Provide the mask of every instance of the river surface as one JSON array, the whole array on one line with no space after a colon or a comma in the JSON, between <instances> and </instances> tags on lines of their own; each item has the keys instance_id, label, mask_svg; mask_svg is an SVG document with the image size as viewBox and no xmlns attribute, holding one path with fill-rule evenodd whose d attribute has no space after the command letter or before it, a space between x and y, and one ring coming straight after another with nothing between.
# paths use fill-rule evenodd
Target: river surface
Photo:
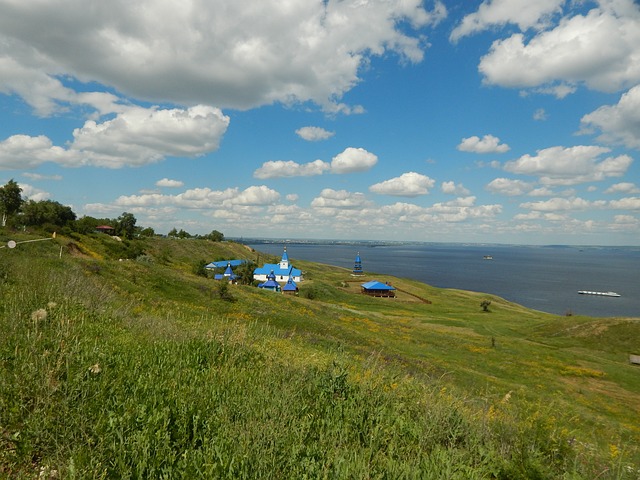
<instances>
[{"instance_id":1,"label":"river surface","mask_svg":"<svg viewBox=\"0 0 640 480\"><path fill-rule=\"evenodd\" d=\"M295 260L300 259L353 269L356 255L360 253L363 270L368 274L379 273L414 279L437 287L451 288L490 293L533 309L560 315L570 313L600 317L640 317L640 247L540 246L419 243L420 244L360 242L289 242L285 243L290 261L295 267ZM276 255L282 255L284 242L244 242L259 251ZM604 297L578 294L578 290L599 291L614 291L622 297Z\"/></svg>"}]
</instances>

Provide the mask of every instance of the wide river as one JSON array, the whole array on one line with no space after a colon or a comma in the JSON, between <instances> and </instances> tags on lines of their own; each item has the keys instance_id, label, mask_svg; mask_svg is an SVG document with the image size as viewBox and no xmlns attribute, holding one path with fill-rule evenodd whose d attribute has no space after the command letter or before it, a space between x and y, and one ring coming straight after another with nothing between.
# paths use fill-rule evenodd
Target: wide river
<instances>
[{"instance_id":1,"label":"wide river","mask_svg":"<svg viewBox=\"0 0 640 480\"><path fill-rule=\"evenodd\" d=\"M305 260L353 269L356 255L360 253L363 270L368 274L379 273L414 279L437 287L462 289L493 294L533 309L560 315L570 313L601 317L640 317L640 247L521 246L486 244L397 243L353 242L290 242L286 244L290 262L295 266L296 259ZM256 250L281 256L284 243L255 241L244 242ZM578 294L579 290L617 292L621 297L604 297Z\"/></svg>"}]
</instances>

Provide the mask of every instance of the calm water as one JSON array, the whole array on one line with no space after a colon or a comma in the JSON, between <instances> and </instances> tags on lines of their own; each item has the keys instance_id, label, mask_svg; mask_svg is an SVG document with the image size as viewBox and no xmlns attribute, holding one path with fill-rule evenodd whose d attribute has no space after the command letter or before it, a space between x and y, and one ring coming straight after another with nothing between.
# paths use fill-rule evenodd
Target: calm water
<instances>
[{"instance_id":1,"label":"calm water","mask_svg":"<svg viewBox=\"0 0 640 480\"><path fill-rule=\"evenodd\" d=\"M364 272L381 273L414 279L434 286L491 293L533 309L563 315L567 312L601 317L610 316L623 316L640 317L640 247L588 247L437 244L380 244L366 243L356 244L290 243L286 247L291 262L301 259L353 269L356 254L360 252ZM259 251L281 256L283 249L283 243L256 243L248 244ZM612 291L621 294L620 298L579 295L577 290ZM493 260L482 259L486 255L491 255Z\"/></svg>"}]
</instances>

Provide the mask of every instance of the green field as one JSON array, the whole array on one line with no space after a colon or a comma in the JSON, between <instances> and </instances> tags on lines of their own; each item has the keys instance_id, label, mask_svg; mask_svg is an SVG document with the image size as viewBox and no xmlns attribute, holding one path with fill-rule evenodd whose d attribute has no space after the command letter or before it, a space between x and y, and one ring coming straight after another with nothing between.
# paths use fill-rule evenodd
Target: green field
<instances>
[{"instance_id":1,"label":"green field","mask_svg":"<svg viewBox=\"0 0 640 480\"><path fill-rule=\"evenodd\" d=\"M232 285L224 295L217 281L194 274L198 261L237 258L263 262L275 259L232 242L154 238L123 243L100 234L22 244L0 250L0 478L255 478L596 479L640 479L640 367L629 364L629 354L640 354L640 318L563 317L533 311L490 295L438 288L379 272L354 281L350 271L291 259L305 273L298 297L277 294L246 285ZM360 294L359 283L372 279L391 282L399 291L396 299L372 298ZM482 301L490 300L489 312L481 308Z\"/></svg>"}]
</instances>

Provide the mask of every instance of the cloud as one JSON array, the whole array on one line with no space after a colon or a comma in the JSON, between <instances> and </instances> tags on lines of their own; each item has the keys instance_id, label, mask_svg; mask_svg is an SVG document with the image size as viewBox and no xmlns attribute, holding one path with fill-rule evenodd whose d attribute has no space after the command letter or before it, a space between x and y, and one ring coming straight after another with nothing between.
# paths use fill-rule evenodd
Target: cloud
<instances>
[{"instance_id":1,"label":"cloud","mask_svg":"<svg viewBox=\"0 0 640 480\"><path fill-rule=\"evenodd\" d=\"M618 200L613 200L609 202L610 207L615 209L630 210L640 210L640 197L628 197Z\"/></svg>"},{"instance_id":2,"label":"cloud","mask_svg":"<svg viewBox=\"0 0 640 480\"><path fill-rule=\"evenodd\" d=\"M328 139L335 135L335 132L328 131L320 127L310 126L299 128L295 133L304 140L311 141L319 141Z\"/></svg>"},{"instance_id":3,"label":"cloud","mask_svg":"<svg viewBox=\"0 0 640 480\"><path fill-rule=\"evenodd\" d=\"M496 178L486 185L486 189L492 193L510 196L517 196L524 195L532 190L532 184L521 180L504 178Z\"/></svg>"},{"instance_id":4,"label":"cloud","mask_svg":"<svg viewBox=\"0 0 640 480\"><path fill-rule=\"evenodd\" d=\"M594 146L577 146L566 148L558 146L537 151L537 156L525 155L516 160L505 163L504 170L517 174L538 176L541 183L545 185L570 185L603 180L609 177L619 177L624 175L633 161L628 155L621 155L617 157L610 157L600 160L601 155L609 152L609 148Z\"/></svg>"},{"instance_id":5,"label":"cloud","mask_svg":"<svg viewBox=\"0 0 640 480\"><path fill-rule=\"evenodd\" d=\"M0 169L32 169L48 161L62 163L66 163L70 157L69 153L64 149L60 147L54 146L49 138L43 135L35 137L24 135L14 135L0 143Z\"/></svg>"},{"instance_id":6,"label":"cloud","mask_svg":"<svg viewBox=\"0 0 640 480\"><path fill-rule=\"evenodd\" d=\"M464 196L469 195L470 191L466 188L465 188L463 184L457 184L453 181L446 181L441 183L441 188L442 192L446 194L450 194Z\"/></svg>"},{"instance_id":7,"label":"cloud","mask_svg":"<svg viewBox=\"0 0 640 480\"><path fill-rule=\"evenodd\" d=\"M255 170L253 176L260 179L294 177L323 175L326 171L335 174L341 174L366 171L373 167L377 162L377 156L361 148L349 147L334 157L330 164L319 159L309 163L303 164L292 161L267 161L262 166Z\"/></svg>"},{"instance_id":8,"label":"cloud","mask_svg":"<svg viewBox=\"0 0 640 480\"><path fill-rule=\"evenodd\" d=\"M429 189L434 186L435 181L429 177L415 172L409 172L397 177L369 186L369 191L378 194L396 196L415 197L421 195L425 195L429 193Z\"/></svg>"},{"instance_id":9,"label":"cloud","mask_svg":"<svg viewBox=\"0 0 640 480\"><path fill-rule=\"evenodd\" d=\"M25 172L21 175L32 180L40 181L41 180L46 180L59 181L63 179L64 178L60 175L46 175L29 172Z\"/></svg>"},{"instance_id":10,"label":"cloud","mask_svg":"<svg viewBox=\"0 0 640 480\"><path fill-rule=\"evenodd\" d=\"M502 212L502 205L496 204L475 206L476 196L468 196L466 197L461 197L451 201L442 203L437 203L425 210L427 214L432 215L438 220L448 222L460 222L472 219L494 217Z\"/></svg>"},{"instance_id":11,"label":"cloud","mask_svg":"<svg viewBox=\"0 0 640 480\"><path fill-rule=\"evenodd\" d=\"M73 131L74 140L70 149L90 154L88 160L82 161L93 165L114 168L125 166L137 166L157 162L166 156L183 157L194 157L216 150L229 124L229 117L223 115L219 109L202 105L184 109L153 109L133 108L111 120L100 123L89 121L81 128Z\"/></svg>"},{"instance_id":12,"label":"cloud","mask_svg":"<svg viewBox=\"0 0 640 480\"><path fill-rule=\"evenodd\" d=\"M28 200L31 200L37 202L47 200L52 196L47 192L45 191L32 186L32 185L20 183L19 186L22 190L22 196Z\"/></svg>"},{"instance_id":13,"label":"cloud","mask_svg":"<svg viewBox=\"0 0 640 480\"><path fill-rule=\"evenodd\" d=\"M209 188L194 188L175 195L168 195L156 193L126 196L121 196L116 199L115 205L128 208L135 207L147 208L151 207L170 206L181 208L202 210L212 209L225 206L260 206L271 205L279 200L280 193L263 185L261 186L252 186L242 191L237 188L230 188L223 190L213 190Z\"/></svg>"},{"instance_id":14,"label":"cloud","mask_svg":"<svg viewBox=\"0 0 640 480\"><path fill-rule=\"evenodd\" d=\"M467 137L469 138L463 138L461 142L457 147L458 150L468 152L478 153L482 154L487 153L503 153L509 151L510 147L506 144L500 144L500 139L491 135L484 135L482 139L477 136Z\"/></svg>"},{"instance_id":15,"label":"cloud","mask_svg":"<svg viewBox=\"0 0 640 480\"><path fill-rule=\"evenodd\" d=\"M457 27L451 32L450 41L456 42L465 36L474 34L496 26L501 26L509 23L516 24L522 31L532 28L542 28L551 16L561 12L561 8L565 0L539 0L533 2L529 0L485 0L474 13L465 16Z\"/></svg>"},{"instance_id":16,"label":"cloud","mask_svg":"<svg viewBox=\"0 0 640 480\"><path fill-rule=\"evenodd\" d=\"M612 92L635 85L640 82L639 56L637 47L640 43L640 8L631 0L599 1L599 7L591 10L585 15L578 14L565 17L552 29L539 32L526 42L523 33L517 33L505 39L494 41L490 50L480 61L479 70L484 77L484 82L505 87L526 88L558 84L571 86L582 83L592 89L607 92Z\"/></svg>"},{"instance_id":17,"label":"cloud","mask_svg":"<svg viewBox=\"0 0 640 480\"><path fill-rule=\"evenodd\" d=\"M86 83L95 81L134 98L188 105L202 103L241 109L281 102L286 103L311 101L329 107L360 81L359 73L370 57L394 53L404 62L421 62L427 45L418 30L436 24L446 16L445 6L439 0L432 11L424 10L421 0L394 0L390 2L327 2L320 0L282 3L278 0L263 0L250 5L219 0L200 2L193 0L159 5L155 0L143 0L81 8L74 2L43 1L18 7L5 5L0 20L0 58L5 57L23 69L11 88L43 113L53 111L56 100L66 96L57 79L67 75ZM37 94L29 94L28 84L37 86ZM31 80L21 89L19 80Z\"/></svg>"},{"instance_id":18,"label":"cloud","mask_svg":"<svg viewBox=\"0 0 640 480\"><path fill-rule=\"evenodd\" d=\"M225 203L235 205L251 205L260 206L273 204L279 200L280 196L278 192L263 185L261 186L252 186L239 193L238 195L226 201Z\"/></svg>"},{"instance_id":19,"label":"cloud","mask_svg":"<svg viewBox=\"0 0 640 480\"><path fill-rule=\"evenodd\" d=\"M547 187L538 187L540 188L535 188L529 191L527 195L533 197L539 197L550 196L555 195L553 191Z\"/></svg>"},{"instance_id":20,"label":"cloud","mask_svg":"<svg viewBox=\"0 0 640 480\"><path fill-rule=\"evenodd\" d=\"M293 161L270 161L266 162L259 168L253 174L255 178L265 179L270 178L294 177L322 175L326 171L331 170L331 165L321 160L316 160L306 164L300 164Z\"/></svg>"},{"instance_id":21,"label":"cloud","mask_svg":"<svg viewBox=\"0 0 640 480\"><path fill-rule=\"evenodd\" d=\"M362 148L358 148L348 147L341 153L332 158L331 169L332 173L346 173L361 172L369 170L377 163L378 157L374 154L369 152Z\"/></svg>"},{"instance_id":22,"label":"cloud","mask_svg":"<svg viewBox=\"0 0 640 480\"><path fill-rule=\"evenodd\" d=\"M367 200L364 194L357 192L349 192L345 190L337 190L326 188L321 191L320 195L312 200L311 207L318 209L350 209L361 208L369 205L372 203Z\"/></svg>"},{"instance_id":23,"label":"cloud","mask_svg":"<svg viewBox=\"0 0 640 480\"><path fill-rule=\"evenodd\" d=\"M594 130L598 130L602 133L598 138L600 142L615 144L622 144L630 148L640 149L640 85L637 85L622 95L619 101L616 105L610 105L602 106L596 110L582 117L581 122L581 133L588 133Z\"/></svg>"},{"instance_id":24,"label":"cloud","mask_svg":"<svg viewBox=\"0 0 640 480\"><path fill-rule=\"evenodd\" d=\"M619 193L632 194L640 193L640 189L634 183L628 182L622 182L610 186L609 188L603 192L609 194L615 193Z\"/></svg>"},{"instance_id":25,"label":"cloud","mask_svg":"<svg viewBox=\"0 0 640 480\"><path fill-rule=\"evenodd\" d=\"M45 162L53 162L68 167L76 167L88 165L111 168L121 168L127 166L140 166L158 162L168 156L183 157L196 157L216 150L229 124L229 118L216 108L199 105L186 109L168 109L132 107L114 117L101 123L91 120L85 122L84 126L73 131L73 140L66 149L53 145L50 139L44 136L32 137L24 135L15 135L0 143L0 169L21 169L34 168Z\"/></svg>"},{"instance_id":26,"label":"cloud","mask_svg":"<svg viewBox=\"0 0 640 480\"><path fill-rule=\"evenodd\" d=\"M574 197L569 199L556 197L545 201L531 202L521 203L519 207L540 212L574 211L579 211L589 210L595 208L601 208L606 205L606 201L589 201L578 197Z\"/></svg>"},{"instance_id":27,"label":"cloud","mask_svg":"<svg viewBox=\"0 0 640 480\"><path fill-rule=\"evenodd\" d=\"M544 108L540 108L535 111L533 115L533 119L537 121L543 121L547 120L548 116Z\"/></svg>"},{"instance_id":28,"label":"cloud","mask_svg":"<svg viewBox=\"0 0 640 480\"><path fill-rule=\"evenodd\" d=\"M178 188L184 186L184 182L176 180L172 180L167 178L163 178L155 183L156 186L161 187Z\"/></svg>"}]
</instances>

